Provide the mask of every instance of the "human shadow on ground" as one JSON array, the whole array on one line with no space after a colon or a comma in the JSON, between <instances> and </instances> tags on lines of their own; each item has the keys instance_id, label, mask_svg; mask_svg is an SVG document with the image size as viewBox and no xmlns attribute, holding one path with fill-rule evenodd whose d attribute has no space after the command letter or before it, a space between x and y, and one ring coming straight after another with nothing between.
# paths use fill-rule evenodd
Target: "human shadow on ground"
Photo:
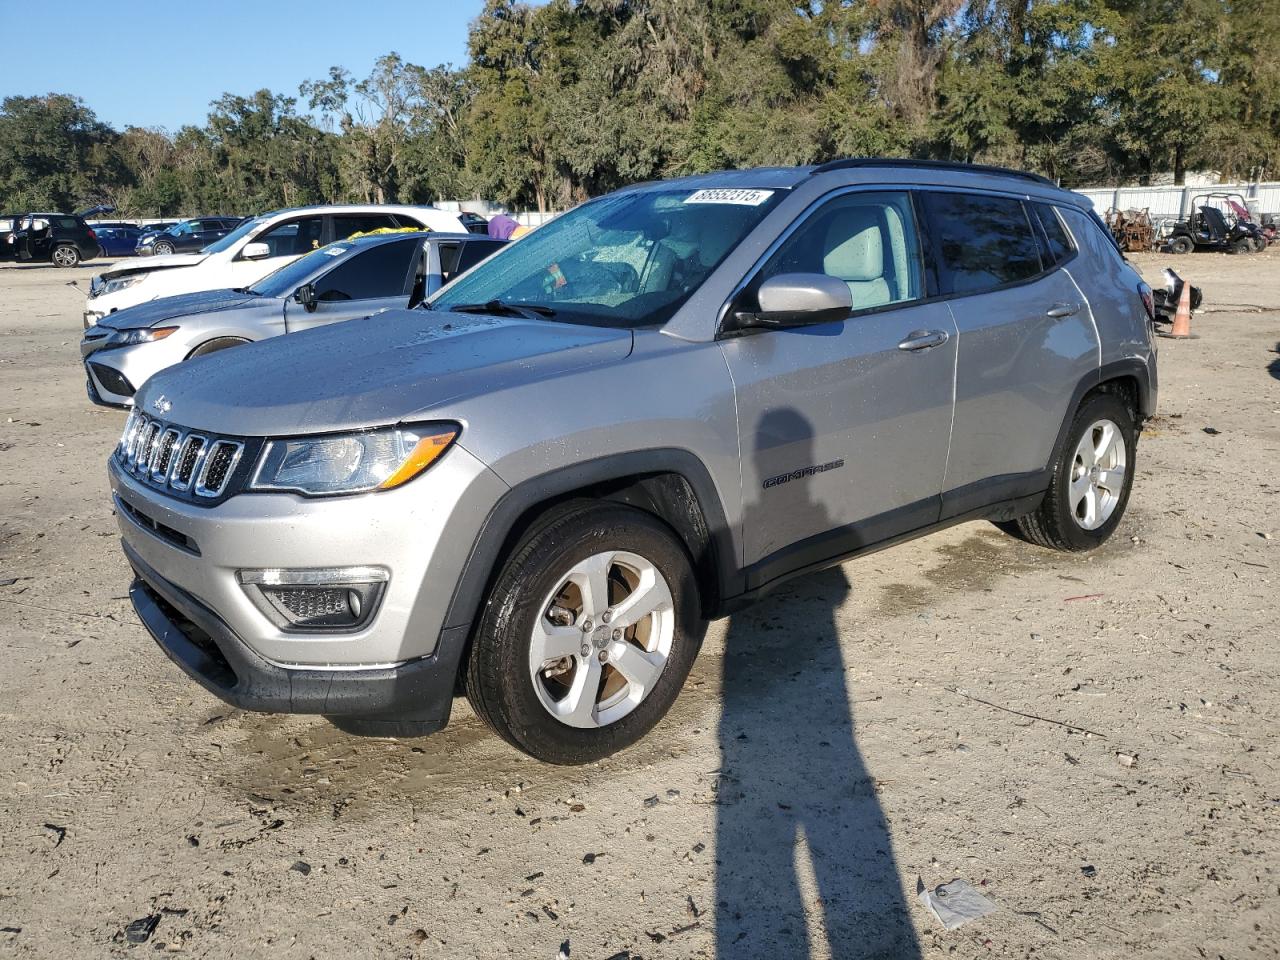
<instances>
[{"instance_id":1,"label":"human shadow on ground","mask_svg":"<svg viewBox=\"0 0 1280 960\"><path fill-rule=\"evenodd\" d=\"M717 790L716 957L724 960L829 956L835 960L910 960L921 955L904 899L888 826L857 743L835 613L851 590L844 573L837 568L795 580L770 598L730 619L723 662L723 712L719 730L721 761ZM757 489L744 519L748 525L774 510L806 511L801 529L826 530L826 509L808 497L808 485L803 479L769 491ZM777 410L765 415L758 426L758 449L783 436L796 450L796 464L812 464L812 427L795 411Z\"/></svg>"}]
</instances>

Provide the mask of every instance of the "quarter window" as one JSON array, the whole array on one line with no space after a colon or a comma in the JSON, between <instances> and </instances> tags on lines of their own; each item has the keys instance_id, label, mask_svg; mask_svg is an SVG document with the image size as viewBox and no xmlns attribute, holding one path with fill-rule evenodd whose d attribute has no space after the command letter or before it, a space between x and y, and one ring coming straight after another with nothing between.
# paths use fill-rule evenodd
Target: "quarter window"
<instances>
[{"instance_id":1,"label":"quarter window","mask_svg":"<svg viewBox=\"0 0 1280 960\"><path fill-rule=\"evenodd\" d=\"M325 301L341 301L393 297L404 293L411 258L418 248L419 240L412 238L378 245L349 259L318 280L315 286L317 299Z\"/></svg>"},{"instance_id":2,"label":"quarter window","mask_svg":"<svg viewBox=\"0 0 1280 960\"><path fill-rule=\"evenodd\" d=\"M936 266L939 293L943 295L974 293L1029 279L1042 271L1038 244L1022 202L1016 199L989 195L926 192L922 196Z\"/></svg>"},{"instance_id":3,"label":"quarter window","mask_svg":"<svg viewBox=\"0 0 1280 960\"><path fill-rule=\"evenodd\" d=\"M910 200L905 193L852 193L831 201L803 223L771 257L756 278L754 285L775 275L790 273L818 273L842 279L849 287L855 312L922 298L923 285L919 246Z\"/></svg>"},{"instance_id":4,"label":"quarter window","mask_svg":"<svg viewBox=\"0 0 1280 960\"><path fill-rule=\"evenodd\" d=\"M1062 263L1072 255L1073 251L1071 240L1054 209L1051 205L1033 202L1032 207L1043 229L1048 245L1048 251L1054 264Z\"/></svg>"}]
</instances>

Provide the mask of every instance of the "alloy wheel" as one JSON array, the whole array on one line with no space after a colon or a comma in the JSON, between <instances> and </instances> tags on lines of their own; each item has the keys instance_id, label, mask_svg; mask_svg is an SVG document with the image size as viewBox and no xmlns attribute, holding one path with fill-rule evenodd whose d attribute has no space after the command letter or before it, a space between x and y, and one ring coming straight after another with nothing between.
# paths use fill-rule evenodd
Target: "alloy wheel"
<instances>
[{"instance_id":1,"label":"alloy wheel","mask_svg":"<svg viewBox=\"0 0 1280 960\"><path fill-rule=\"evenodd\" d=\"M60 246L55 249L53 253L53 260L56 265L60 267L74 267L79 261L79 255L75 249L67 246Z\"/></svg>"},{"instance_id":2,"label":"alloy wheel","mask_svg":"<svg viewBox=\"0 0 1280 960\"><path fill-rule=\"evenodd\" d=\"M1076 449L1070 469L1069 497L1072 516L1080 527L1086 530L1094 530L1106 523L1114 512L1123 492L1127 468L1127 457L1124 437L1119 427L1112 420L1103 419L1096 422L1084 432Z\"/></svg>"},{"instance_id":3,"label":"alloy wheel","mask_svg":"<svg viewBox=\"0 0 1280 960\"><path fill-rule=\"evenodd\" d=\"M613 723L631 713L653 690L670 656L676 621L672 591L656 565L638 555L621 550L593 555L573 565L543 602L529 644L529 667L534 689L542 706L561 723L590 730Z\"/></svg>"}]
</instances>

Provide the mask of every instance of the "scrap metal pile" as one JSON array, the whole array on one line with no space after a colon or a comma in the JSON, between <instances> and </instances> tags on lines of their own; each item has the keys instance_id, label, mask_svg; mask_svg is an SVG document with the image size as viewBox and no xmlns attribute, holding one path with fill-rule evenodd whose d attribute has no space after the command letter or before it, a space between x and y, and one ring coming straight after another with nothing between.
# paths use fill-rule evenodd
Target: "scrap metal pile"
<instances>
[{"instance_id":1,"label":"scrap metal pile","mask_svg":"<svg viewBox=\"0 0 1280 960\"><path fill-rule=\"evenodd\" d=\"M1106 213L1106 223L1122 250L1126 252L1137 252L1148 251L1154 248L1156 241L1156 230L1147 207L1141 210L1131 209L1122 211L1112 209Z\"/></svg>"}]
</instances>

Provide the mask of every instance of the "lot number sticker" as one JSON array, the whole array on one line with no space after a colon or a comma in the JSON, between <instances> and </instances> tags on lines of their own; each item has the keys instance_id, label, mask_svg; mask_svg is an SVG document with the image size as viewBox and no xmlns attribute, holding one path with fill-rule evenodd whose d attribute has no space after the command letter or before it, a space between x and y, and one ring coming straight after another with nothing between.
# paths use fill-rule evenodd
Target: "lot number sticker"
<instances>
[{"instance_id":1,"label":"lot number sticker","mask_svg":"<svg viewBox=\"0 0 1280 960\"><path fill-rule=\"evenodd\" d=\"M756 206L762 203L772 196L773 190L727 188L718 189L704 189L696 191L683 201L687 204L704 203L730 204Z\"/></svg>"}]
</instances>

